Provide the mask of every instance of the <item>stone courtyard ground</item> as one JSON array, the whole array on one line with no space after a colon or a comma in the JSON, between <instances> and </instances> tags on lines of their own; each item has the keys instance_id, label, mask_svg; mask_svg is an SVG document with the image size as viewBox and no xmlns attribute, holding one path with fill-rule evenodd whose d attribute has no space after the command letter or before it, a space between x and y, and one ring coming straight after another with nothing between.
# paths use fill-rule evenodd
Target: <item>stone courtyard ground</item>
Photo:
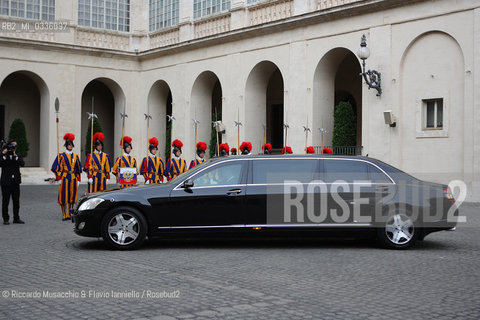
<instances>
[{"instance_id":1,"label":"stone courtyard ground","mask_svg":"<svg viewBox=\"0 0 480 320\"><path fill-rule=\"evenodd\" d=\"M82 238L72 233L73 223L62 222L59 208L56 202L56 186L21 186L21 216L26 225L0 225L0 292L0 318L7 319L301 319L479 319L480 275L480 204L463 204L460 212L467 216L468 223L459 226L456 232L439 232L429 236L410 250L398 251L379 249L373 241L297 239L289 241L257 240L186 240L148 241L140 250L125 252L107 250L101 239Z\"/></svg>"}]
</instances>

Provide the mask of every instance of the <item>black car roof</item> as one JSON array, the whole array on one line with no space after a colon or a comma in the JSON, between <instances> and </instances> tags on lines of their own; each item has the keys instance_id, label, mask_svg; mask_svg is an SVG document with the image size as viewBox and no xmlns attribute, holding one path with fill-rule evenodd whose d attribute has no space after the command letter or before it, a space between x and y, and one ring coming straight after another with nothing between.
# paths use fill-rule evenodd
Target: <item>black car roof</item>
<instances>
[{"instance_id":1,"label":"black car roof","mask_svg":"<svg viewBox=\"0 0 480 320\"><path fill-rule=\"evenodd\" d=\"M321 154L295 154L281 155L283 154L275 155L267 155L259 154L255 155L235 155L220 157L215 157L210 159L209 161L223 160L230 159L253 159L276 158L302 158L309 157L321 159L336 158L363 160L366 160L374 162L379 160L373 158L362 156L351 156L343 155Z\"/></svg>"},{"instance_id":2,"label":"black car roof","mask_svg":"<svg viewBox=\"0 0 480 320\"><path fill-rule=\"evenodd\" d=\"M291 158L289 159L312 157L310 158L323 159L341 159L364 160L373 163L378 166L391 175L401 175L404 179L411 180L418 180L418 179L401 170L386 163L380 160L374 158L363 156L353 156L329 154L307 154L269 155L258 154L254 155L239 155L219 157L215 157L208 160L207 159L207 163L230 160L235 159L266 159L270 158L275 159L282 159Z\"/></svg>"}]
</instances>

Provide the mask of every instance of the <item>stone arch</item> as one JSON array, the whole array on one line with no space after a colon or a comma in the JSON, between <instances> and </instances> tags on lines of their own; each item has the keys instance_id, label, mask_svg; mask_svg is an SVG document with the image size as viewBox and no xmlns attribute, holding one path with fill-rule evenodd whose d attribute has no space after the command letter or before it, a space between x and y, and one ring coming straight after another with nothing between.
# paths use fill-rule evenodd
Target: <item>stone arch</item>
<instances>
[{"instance_id":1,"label":"stone arch","mask_svg":"<svg viewBox=\"0 0 480 320\"><path fill-rule=\"evenodd\" d=\"M167 118L167 114L172 115L172 94L170 86L163 80L156 80L150 88L148 95L148 111L151 117L149 131L149 137L147 138L156 137L159 141L158 153L164 157L166 140Z\"/></svg>"},{"instance_id":2,"label":"stone arch","mask_svg":"<svg viewBox=\"0 0 480 320\"><path fill-rule=\"evenodd\" d=\"M39 166L48 167L48 147L42 147L42 143L48 143L48 132L50 108L50 94L46 82L37 74L27 70L21 70L10 73L3 81L0 86L0 115L3 128L0 133L6 140L10 126L14 119L19 118L23 120L25 124L29 149L25 162L26 166L37 167Z\"/></svg>"},{"instance_id":3,"label":"stone arch","mask_svg":"<svg viewBox=\"0 0 480 320\"><path fill-rule=\"evenodd\" d=\"M346 48L338 47L328 51L320 60L315 70L313 85L313 145L321 146L322 137L319 128L323 128L326 130L323 141L325 146L329 146L332 144L333 130L333 118L334 108L337 103L341 101L349 101L352 105L357 116L357 146L361 146L362 126L362 80L359 74L361 71L360 65L354 53Z\"/></svg>"},{"instance_id":4,"label":"stone arch","mask_svg":"<svg viewBox=\"0 0 480 320\"><path fill-rule=\"evenodd\" d=\"M266 142L270 142L277 151L281 150L283 143L284 103L284 79L282 73L276 64L270 61L260 61L250 72L247 79L245 93L245 105L244 138L240 140L250 141L252 144L252 152L255 153L261 152L264 133L263 125L266 125Z\"/></svg>"},{"instance_id":5,"label":"stone arch","mask_svg":"<svg viewBox=\"0 0 480 320\"><path fill-rule=\"evenodd\" d=\"M99 77L88 82L83 89L81 97L82 114L81 127L81 139L78 140L81 144L81 148L76 149L81 150L82 158L85 159L85 139L89 123L87 116L87 112L91 112L92 100L94 96L94 113L97 114L98 118L105 136L104 147L105 152L111 156L111 162L115 160L116 156L120 155L121 150L119 143L121 136L121 124L120 114L124 109L125 100L126 102L124 91L117 82L109 78Z\"/></svg>"},{"instance_id":6,"label":"stone arch","mask_svg":"<svg viewBox=\"0 0 480 320\"><path fill-rule=\"evenodd\" d=\"M216 109L218 120L221 120L222 107L223 101L222 87L218 77L213 71L203 71L196 79L193 84L190 103L191 109L191 118L199 121L197 128L197 141L204 141L209 145L213 127L212 122L214 119ZM186 154L187 158L191 154L194 156L195 147L194 136L192 136L190 145L193 146L192 151ZM221 137L218 138L221 142ZM207 156L209 153L207 150Z\"/></svg>"},{"instance_id":7,"label":"stone arch","mask_svg":"<svg viewBox=\"0 0 480 320\"><path fill-rule=\"evenodd\" d=\"M465 68L464 55L461 48L456 39L446 32L433 30L418 35L410 42L402 56L400 63L400 99L398 127L401 149L399 163L402 169L417 175L422 178L435 181L439 181L438 172L457 174L463 172L464 144L464 123L465 79L464 72ZM443 99L442 111L443 115L442 128L438 130L425 130L424 123L425 119L426 103L427 99ZM424 161L417 161L420 156ZM453 177L443 177L448 180Z\"/></svg>"}]
</instances>

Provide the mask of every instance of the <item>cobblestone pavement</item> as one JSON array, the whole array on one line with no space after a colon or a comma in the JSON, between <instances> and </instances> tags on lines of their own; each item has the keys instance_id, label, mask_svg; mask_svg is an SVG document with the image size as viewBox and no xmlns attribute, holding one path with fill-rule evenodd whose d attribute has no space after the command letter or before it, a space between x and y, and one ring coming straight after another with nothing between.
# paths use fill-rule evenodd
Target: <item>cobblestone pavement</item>
<instances>
[{"instance_id":1,"label":"cobblestone pavement","mask_svg":"<svg viewBox=\"0 0 480 320\"><path fill-rule=\"evenodd\" d=\"M21 216L26 225L0 225L0 239L2 248L0 252L0 319L7 319L245 319L358 319L479 319L480 267L480 204L465 204L461 211L468 218L468 224L461 225L456 232L441 232L430 235L411 250L395 251L379 249L372 241L302 240L289 241L253 240L176 240L148 242L139 250L129 252L109 251L100 240L80 237L74 234L71 222L62 222L59 208L56 202L56 186L21 186Z\"/></svg>"}]
</instances>

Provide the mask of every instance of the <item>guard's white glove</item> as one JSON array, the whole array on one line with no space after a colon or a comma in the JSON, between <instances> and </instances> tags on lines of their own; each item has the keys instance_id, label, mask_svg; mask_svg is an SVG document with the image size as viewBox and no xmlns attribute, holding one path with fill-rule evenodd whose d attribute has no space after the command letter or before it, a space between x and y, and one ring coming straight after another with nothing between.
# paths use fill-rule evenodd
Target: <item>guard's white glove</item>
<instances>
[{"instance_id":1,"label":"guard's white glove","mask_svg":"<svg viewBox=\"0 0 480 320\"><path fill-rule=\"evenodd\" d=\"M150 180L148 180L144 183L148 185L149 183L150 185Z\"/></svg>"},{"instance_id":2,"label":"guard's white glove","mask_svg":"<svg viewBox=\"0 0 480 320\"><path fill-rule=\"evenodd\" d=\"M79 187L80 183L80 181L77 181L77 187Z\"/></svg>"},{"instance_id":3,"label":"guard's white glove","mask_svg":"<svg viewBox=\"0 0 480 320\"><path fill-rule=\"evenodd\" d=\"M106 179L106 183L110 183L110 179Z\"/></svg>"},{"instance_id":4,"label":"guard's white glove","mask_svg":"<svg viewBox=\"0 0 480 320\"><path fill-rule=\"evenodd\" d=\"M89 178L88 181L89 184L93 184L93 178Z\"/></svg>"},{"instance_id":5,"label":"guard's white glove","mask_svg":"<svg viewBox=\"0 0 480 320\"><path fill-rule=\"evenodd\" d=\"M55 183L58 185L60 185L62 181L63 180L57 180Z\"/></svg>"}]
</instances>

